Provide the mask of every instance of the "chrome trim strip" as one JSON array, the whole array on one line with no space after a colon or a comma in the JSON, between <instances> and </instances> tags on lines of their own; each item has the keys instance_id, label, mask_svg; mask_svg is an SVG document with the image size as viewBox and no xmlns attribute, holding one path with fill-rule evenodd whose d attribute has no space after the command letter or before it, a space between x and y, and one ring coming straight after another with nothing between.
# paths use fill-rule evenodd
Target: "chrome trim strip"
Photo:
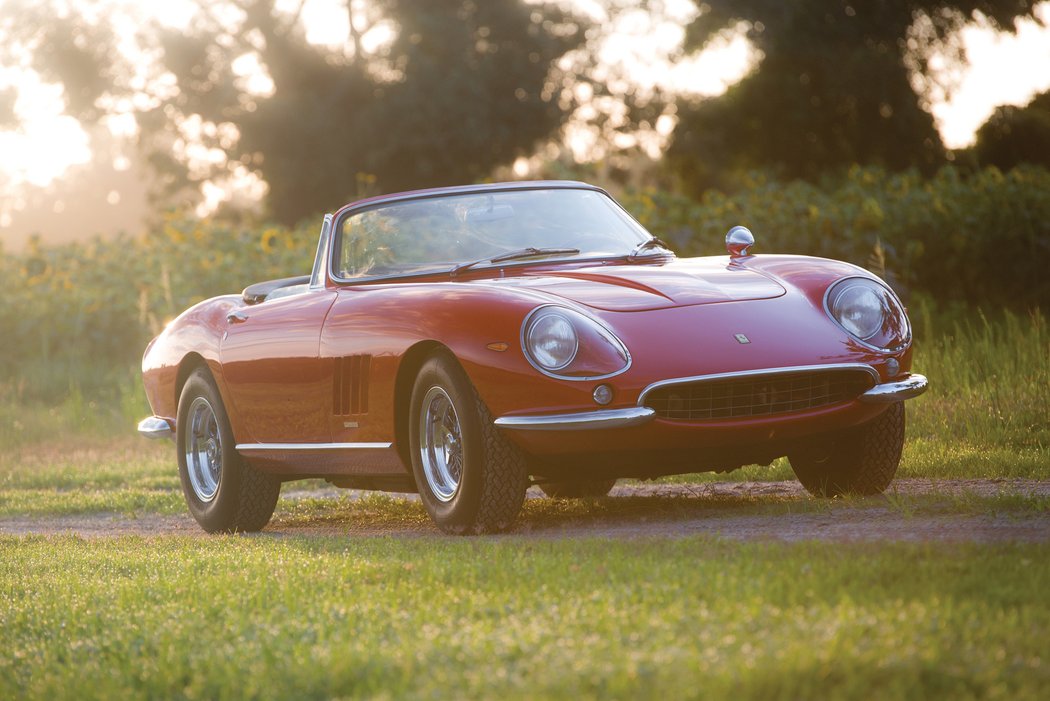
<instances>
[{"instance_id":1,"label":"chrome trim strip","mask_svg":"<svg viewBox=\"0 0 1050 701\"><path fill-rule=\"evenodd\" d=\"M853 370L861 370L870 374L876 386L881 378L876 370L869 365L860 363L833 364L759 369L746 371L722 373L664 380L650 384L642 391L637 402L640 407L645 406L644 402L649 393L666 386L732 379L753 376L771 376L815 372Z\"/></svg>"},{"instance_id":2,"label":"chrome trim strip","mask_svg":"<svg viewBox=\"0 0 1050 701\"><path fill-rule=\"evenodd\" d=\"M155 416L151 416L139 422L137 428L139 434L146 438L155 439L174 438L174 431L172 425L167 419Z\"/></svg>"},{"instance_id":3,"label":"chrome trim strip","mask_svg":"<svg viewBox=\"0 0 1050 701\"><path fill-rule=\"evenodd\" d=\"M866 403L890 403L914 398L924 393L928 388L928 381L925 376L918 374L911 374L906 379L877 385L860 396L859 400Z\"/></svg>"},{"instance_id":4,"label":"chrome trim strip","mask_svg":"<svg viewBox=\"0 0 1050 701\"><path fill-rule=\"evenodd\" d=\"M498 418L493 422L498 427L517 430L531 430L554 431L585 430L631 427L648 422L655 416L655 411L647 407L633 407L624 409L600 410L563 414L532 416L507 416Z\"/></svg>"},{"instance_id":5,"label":"chrome trim strip","mask_svg":"<svg viewBox=\"0 0 1050 701\"><path fill-rule=\"evenodd\" d=\"M248 443L235 445L237 451L277 451L282 450L286 451L307 450L353 450L388 449L392 447L392 443L376 442L372 443Z\"/></svg>"}]
</instances>

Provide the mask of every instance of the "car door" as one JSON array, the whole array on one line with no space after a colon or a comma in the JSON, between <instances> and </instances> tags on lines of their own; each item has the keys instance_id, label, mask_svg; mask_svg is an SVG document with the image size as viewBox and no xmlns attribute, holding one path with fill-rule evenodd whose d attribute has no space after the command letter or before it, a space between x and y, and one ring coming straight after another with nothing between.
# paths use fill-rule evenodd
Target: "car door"
<instances>
[{"instance_id":1,"label":"car door","mask_svg":"<svg viewBox=\"0 0 1050 701\"><path fill-rule=\"evenodd\" d=\"M357 444L390 443L394 438L394 385L398 362L405 340L392 333L389 310L375 309L374 300L379 292L366 286L341 290L326 320L321 339L320 356L331 377L329 408L332 442Z\"/></svg>"},{"instance_id":2,"label":"car door","mask_svg":"<svg viewBox=\"0 0 1050 701\"><path fill-rule=\"evenodd\" d=\"M324 320L336 297L333 290L313 289L307 292L239 308L230 314L226 333L220 347L224 377L236 409L253 442L283 444L316 444L330 442L331 369L321 366L319 358L319 341Z\"/></svg>"}]
</instances>

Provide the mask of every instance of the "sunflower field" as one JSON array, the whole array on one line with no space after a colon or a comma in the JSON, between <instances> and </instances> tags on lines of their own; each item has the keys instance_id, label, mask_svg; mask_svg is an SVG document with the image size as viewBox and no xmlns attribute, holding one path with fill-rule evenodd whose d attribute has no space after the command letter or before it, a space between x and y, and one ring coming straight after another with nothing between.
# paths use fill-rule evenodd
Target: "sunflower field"
<instances>
[{"instance_id":1,"label":"sunflower field","mask_svg":"<svg viewBox=\"0 0 1050 701\"><path fill-rule=\"evenodd\" d=\"M620 200L649 230L670 243L680 255L722 254L724 233L737 223L749 226L757 238L756 253L795 253L839 258L864 266L889 279L904 295L944 309L1019 310L1050 307L1050 171L1023 166L1003 174L995 168L969 174L948 167L929 179L913 173L893 174L874 168L855 168L845 175L819 183L781 182L756 173L746 189L734 194L709 192L698 202L664 191L648 189L622 193ZM23 252L0 252L0 404L61 402L71 396L107 399L114 391L137 392L139 359L147 342L166 322L195 302L220 294L235 293L253 282L310 272L320 220L292 229L259 223L204 220L170 211L153 227L136 237L100 238L82 243L45 246L33 241Z\"/></svg>"}]
</instances>

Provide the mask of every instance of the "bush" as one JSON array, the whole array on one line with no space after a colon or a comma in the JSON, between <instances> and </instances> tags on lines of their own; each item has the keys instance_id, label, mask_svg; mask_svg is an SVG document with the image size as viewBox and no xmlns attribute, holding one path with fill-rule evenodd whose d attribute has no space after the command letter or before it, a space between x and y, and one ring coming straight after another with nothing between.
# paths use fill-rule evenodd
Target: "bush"
<instances>
[{"instance_id":1,"label":"bush","mask_svg":"<svg viewBox=\"0 0 1050 701\"><path fill-rule=\"evenodd\" d=\"M709 191L700 202L653 189L629 193L620 199L653 233L670 241L682 255L723 254L725 232L736 223L750 226L757 238L756 253L801 253L848 260L882 273L899 286L937 301L939 307L1025 308L1050 306L1050 276L1043 272L1050 259L1050 171L1023 166L1004 174L993 168L967 175L948 167L929 180L915 174L892 175L873 168L855 168L847 175L818 185L753 176L746 191L730 195ZM55 400L74 393L94 398L110 393L112 402L124 402L138 384L138 362L146 343L166 322L192 304L209 297L238 291L252 282L309 272L317 237L317 228L250 227L169 214L160 228L141 237L46 246L33 243L22 253L0 253L0 331L4 349L0 356L0 401Z\"/></svg>"},{"instance_id":2,"label":"bush","mask_svg":"<svg viewBox=\"0 0 1050 701\"><path fill-rule=\"evenodd\" d=\"M941 302L960 302L973 306L1021 309L1050 305L1050 277L1043 272L1050 258L1050 170L1026 165L1004 173L993 167L968 175L948 166L927 180L915 173L891 174L877 168L852 168L846 176L816 184L800 181L782 183L755 173L742 191L731 195L709 190L699 202L653 189L629 193L621 201L656 235L666 239L683 255L724 254L724 234L735 224L747 225L756 236L755 252L808 254L846 260L884 274L905 291L919 291Z\"/></svg>"},{"instance_id":3,"label":"bush","mask_svg":"<svg viewBox=\"0 0 1050 701\"><path fill-rule=\"evenodd\" d=\"M127 384L127 376L135 371L147 341L169 321L192 304L215 295L237 292L250 283L310 271L318 231L268 227L260 230L168 214L161 229L139 237L45 246L33 241L23 253L0 255L0 334L4 339L4 351L0 356L0 400L51 400L78 389L95 396L99 390Z\"/></svg>"}]
</instances>

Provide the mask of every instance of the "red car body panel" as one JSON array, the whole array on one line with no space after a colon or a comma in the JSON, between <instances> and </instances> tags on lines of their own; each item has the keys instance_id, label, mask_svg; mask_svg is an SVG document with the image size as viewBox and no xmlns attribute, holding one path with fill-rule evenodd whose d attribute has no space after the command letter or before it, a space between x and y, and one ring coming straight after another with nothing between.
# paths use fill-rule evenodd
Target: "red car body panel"
<instances>
[{"instance_id":1,"label":"red car body panel","mask_svg":"<svg viewBox=\"0 0 1050 701\"><path fill-rule=\"evenodd\" d=\"M323 287L249 306L241 296L225 296L202 302L176 319L148 346L143 362L144 383L154 414L175 424L180 386L194 365L204 363L215 378L241 453L257 467L291 477L315 475L408 475L405 404L420 357L443 346L458 359L493 418L634 408L646 386L668 379L788 367L860 363L876 369L881 383L907 376L911 365L910 345L896 352L878 351L858 343L824 312L824 295L829 286L843 277L871 275L849 264L801 256L759 255L678 260L657 256L636 260L514 264L403 280L338 284L327 271ZM827 407L773 416L697 421L654 420L619 430L505 431L538 465L547 462L566 472L589 455L622 463L620 474L660 474L659 464L647 470L639 462L655 457L696 455L701 468L735 467L738 460L775 458L787 443L869 421L888 406L854 400ZM526 359L521 340L523 319L535 308L549 304L571 307L605 324L631 352L628 370L598 382L544 376ZM254 444L350 444L364 449L349 453L253 451ZM591 394L600 383L613 388L612 403L600 408Z\"/></svg>"}]
</instances>

